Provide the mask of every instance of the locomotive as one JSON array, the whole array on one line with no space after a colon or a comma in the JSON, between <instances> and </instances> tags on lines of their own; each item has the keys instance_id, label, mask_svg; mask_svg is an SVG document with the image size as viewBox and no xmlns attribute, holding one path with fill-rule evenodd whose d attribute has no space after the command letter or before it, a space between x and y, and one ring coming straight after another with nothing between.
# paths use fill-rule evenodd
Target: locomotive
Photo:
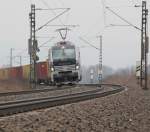
<instances>
[{"instance_id":1,"label":"locomotive","mask_svg":"<svg viewBox=\"0 0 150 132\"><path fill-rule=\"evenodd\" d=\"M56 43L49 51L49 65L51 66L50 71L51 69L51 82L55 84L66 83L75 83L80 81L81 79L81 70L80 59L80 55L79 48L78 48L70 42L68 41L63 41Z\"/></svg>"}]
</instances>

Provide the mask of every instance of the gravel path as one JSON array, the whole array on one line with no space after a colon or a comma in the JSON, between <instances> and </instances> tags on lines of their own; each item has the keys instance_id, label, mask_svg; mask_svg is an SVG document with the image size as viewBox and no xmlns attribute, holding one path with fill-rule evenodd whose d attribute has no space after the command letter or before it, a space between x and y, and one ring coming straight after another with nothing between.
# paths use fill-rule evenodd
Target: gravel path
<instances>
[{"instance_id":1,"label":"gravel path","mask_svg":"<svg viewBox=\"0 0 150 132\"><path fill-rule=\"evenodd\" d=\"M36 111L20 114L4 118L0 118L0 132L150 132L150 90L146 91L142 90L141 88L136 85L136 81L131 77L118 77L118 80L112 78L107 82L114 82L122 84L126 84L128 86L128 90L119 94L113 95L106 97L92 100L73 104L57 107Z\"/></svg>"}]
</instances>

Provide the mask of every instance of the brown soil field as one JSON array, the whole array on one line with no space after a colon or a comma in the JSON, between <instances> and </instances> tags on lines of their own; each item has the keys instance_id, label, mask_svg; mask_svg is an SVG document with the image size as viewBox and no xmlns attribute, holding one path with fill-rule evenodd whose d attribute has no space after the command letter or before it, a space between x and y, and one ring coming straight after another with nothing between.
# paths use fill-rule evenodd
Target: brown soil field
<instances>
[{"instance_id":1,"label":"brown soil field","mask_svg":"<svg viewBox=\"0 0 150 132\"><path fill-rule=\"evenodd\" d=\"M0 81L0 93L10 92L21 91L25 90L29 90L29 86L27 82L13 81Z\"/></svg>"},{"instance_id":2,"label":"brown soil field","mask_svg":"<svg viewBox=\"0 0 150 132\"><path fill-rule=\"evenodd\" d=\"M128 88L126 91L113 95L105 97L77 103L61 106L30 112L15 115L7 117L0 118L0 132L150 132L150 90L144 90L139 87L136 83L135 77L129 76L131 77L117 76L117 75L109 78L106 82L113 83L118 83L124 85Z\"/></svg>"}]
</instances>

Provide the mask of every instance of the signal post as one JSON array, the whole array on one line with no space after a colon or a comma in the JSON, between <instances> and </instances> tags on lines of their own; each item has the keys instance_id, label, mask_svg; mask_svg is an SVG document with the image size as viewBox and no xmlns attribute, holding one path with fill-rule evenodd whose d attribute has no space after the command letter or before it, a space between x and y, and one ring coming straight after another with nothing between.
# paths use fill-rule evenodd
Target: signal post
<instances>
[{"instance_id":1,"label":"signal post","mask_svg":"<svg viewBox=\"0 0 150 132\"><path fill-rule=\"evenodd\" d=\"M37 57L37 52L39 52L38 43L36 39L36 31L35 27L36 28L35 12L36 8L35 10L35 5L32 4L31 7L31 11L29 15L30 21L30 37L28 43L28 52L30 56L30 88L32 88L36 89L37 78L36 67L37 62L39 59L38 55Z\"/></svg>"}]
</instances>

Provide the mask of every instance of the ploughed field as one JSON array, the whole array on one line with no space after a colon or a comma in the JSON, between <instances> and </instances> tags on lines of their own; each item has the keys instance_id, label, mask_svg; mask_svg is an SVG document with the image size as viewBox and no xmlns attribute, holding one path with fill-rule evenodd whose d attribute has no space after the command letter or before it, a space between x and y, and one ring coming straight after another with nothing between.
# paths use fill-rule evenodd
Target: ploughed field
<instances>
[{"instance_id":1,"label":"ploughed field","mask_svg":"<svg viewBox=\"0 0 150 132\"><path fill-rule=\"evenodd\" d=\"M24 82L16 81L12 80L14 81L8 80L10 81L0 81L0 93L11 92L16 92L21 91L30 90L28 82Z\"/></svg>"},{"instance_id":2,"label":"ploughed field","mask_svg":"<svg viewBox=\"0 0 150 132\"><path fill-rule=\"evenodd\" d=\"M0 118L0 132L58 132L149 132L150 130L150 89L147 91L142 90L136 83L136 81L133 76L128 77L118 76L112 76L105 82L121 84L128 86L128 90L118 94L105 97L82 102L78 103L55 107L21 114Z\"/></svg>"}]
</instances>

